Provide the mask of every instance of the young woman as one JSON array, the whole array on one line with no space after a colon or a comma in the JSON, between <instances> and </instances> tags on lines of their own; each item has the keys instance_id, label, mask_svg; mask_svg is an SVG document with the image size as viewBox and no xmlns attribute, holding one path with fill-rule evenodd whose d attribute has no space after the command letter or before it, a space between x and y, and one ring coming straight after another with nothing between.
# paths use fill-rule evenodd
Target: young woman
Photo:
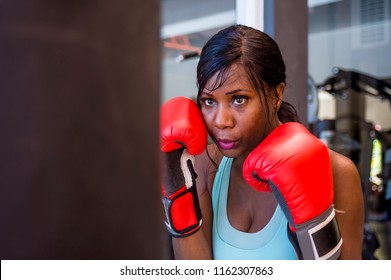
<instances>
[{"instance_id":1,"label":"young woman","mask_svg":"<svg viewBox=\"0 0 391 280\"><path fill-rule=\"evenodd\" d=\"M326 195L331 197L329 208L335 215L337 223L329 223L337 228L335 243L341 245L337 259L360 259L362 252L363 224L364 220L362 191L358 173L354 165L348 158L327 149L322 161L326 169L330 166L330 178L317 178L309 180L320 162L302 160L300 154L304 159L318 153L306 150L310 148L300 139L296 142L297 117L293 107L282 100L285 87L285 67L278 45L266 33L241 25L235 25L222 30L212 37L203 48L197 70L199 119L194 107L178 106L164 109L163 127L170 123L170 140L164 137L163 146L167 147L169 141L180 144L174 148L162 148L171 164L166 169L164 182L169 202L165 203L168 220L167 225L173 236L172 241L176 259L296 259L300 251L306 250L301 235L297 220L306 220L314 205L323 204ZM308 182L306 190L301 190L300 197L312 196L316 198L305 211L296 211L303 203L297 204L292 197L291 185L297 176ZM264 179L260 178L259 156L266 159L276 157L276 151L280 153L277 157L287 155L288 168L285 161L275 168L277 173L267 175ZM168 113L184 115L173 108L186 107L189 119L185 133L172 132L173 116L166 117ZM204 150L203 143L188 139L188 126L194 126L196 130L203 130L201 118L213 143ZM178 180L171 172L175 162L188 162L180 168L184 174L191 174L180 191L181 183L173 187ZM182 206L183 194L196 187L199 199L188 199L186 206ZM323 196L319 182L329 182L330 188ZM297 148L299 161L292 164L290 153ZM299 127L297 131L312 143L318 144ZM190 216L185 215L190 200L191 208L197 208ZM174 150L179 152L181 160L174 160ZM194 145L200 145L201 154L193 149ZM183 231L174 230L183 222ZM319 243L321 247L329 241L322 239ZM184 147L190 154L183 155ZM261 154L270 149L272 154ZM245 178L245 172L251 178ZM301 247L295 251L295 245ZM266 187L266 191L258 191Z\"/></svg>"}]
</instances>

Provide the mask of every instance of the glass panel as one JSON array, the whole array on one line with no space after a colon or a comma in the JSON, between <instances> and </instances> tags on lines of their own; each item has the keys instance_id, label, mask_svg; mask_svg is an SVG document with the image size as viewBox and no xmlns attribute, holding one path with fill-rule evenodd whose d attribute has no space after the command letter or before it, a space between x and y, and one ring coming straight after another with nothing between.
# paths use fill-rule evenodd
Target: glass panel
<instances>
[{"instance_id":1,"label":"glass panel","mask_svg":"<svg viewBox=\"0 0 391 280\"><path fill-rule=\"evenodd\" d=\"M391 128L391 0L309 0L308 26L309 30L308 45L309 76L316 93L309 96L309 112L317 112L316 118L312 116L314 121L312 125L314 133L323 140L330 148L347 156L355 162L359 171L364 194L365 208L365 217L368 229L373 228L378 240L387 240L384 225L387 215L385 203L383 156L391 143L387 143L386 134ZM375 257L379 259L387 258L386 242L379 242L383 244L378 248L373 248ZM369 241L370 231L365 231L364 246L368 250L371 245Z\"/></svg>"},{"instance_id":2,"label":"glass panel","mask_svg":"<svg viewBox=\"0 0 391 280\"><path fill-rule=\"evenodd\" d=\"M309 4L309 36L308 40L309 58L309 74L317 85L321 84L334 75L333 71L335 67L350 71L362 73L374 78L391 82L391 34L390 19L391 9L390 0L348 0L330 1L311 0ZM387 91L383 95L360 92L365 95L365 119L379 125L384 129L391 128L391 112L390 108L391 92ZM324 92L319 92L319 118L336 118L335 98Z\"/></svg>"},{"instance_id":3,"label":"glass panel","mask_svg":"<svg viewBox=\"0 0 391 280\"><path fill-rule=\"evenodd\" d=\"M203 46L212 35L222 28L230 25L235 22L235 0L162 0L162 28L161 32L162 44L162 102L163 102L175 96L186 96L192 98L196 97L197 92L196 81L196 68L198 60L197 56Z\"/></svg>"}]
</instances>

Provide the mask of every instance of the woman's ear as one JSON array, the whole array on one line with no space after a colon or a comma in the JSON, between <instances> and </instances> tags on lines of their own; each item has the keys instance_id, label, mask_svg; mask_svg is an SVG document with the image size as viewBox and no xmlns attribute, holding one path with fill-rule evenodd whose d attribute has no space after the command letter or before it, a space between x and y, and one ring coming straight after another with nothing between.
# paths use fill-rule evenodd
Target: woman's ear
<instances>
[{"instance_id":1,"label":"woman's ear","mask_svg":"<svg viewBox=\"0 0 391 280\"><path fill-rule=\"evenodd\" d=\"M285 88L285 83L281 83L276 87L277 97L277 98L275 102L275 107L276 111L278 111L281 105L283 100L283 96Z\"/></svg>"}]
</instances>

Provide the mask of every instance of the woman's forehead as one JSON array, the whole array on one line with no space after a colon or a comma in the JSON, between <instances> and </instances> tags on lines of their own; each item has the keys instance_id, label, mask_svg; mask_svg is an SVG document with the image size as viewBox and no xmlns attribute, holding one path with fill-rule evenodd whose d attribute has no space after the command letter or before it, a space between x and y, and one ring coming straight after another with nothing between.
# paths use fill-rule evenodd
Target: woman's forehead
<instances>
[{"instance_id":1,"label":"woman's forehead","mask_svg":"<svg viewBox=\"0 0 391 280\"><path fill-rule=\"evenodd\" d=\"M206 84L204 91L208 92L213 91L219 88L231 86L237 84L249 84L249 80L248 79L247 74L243 66L239 64L235 64L230 67L226 69L217 72L210 78Z\"/></svg>"}]
</instances>

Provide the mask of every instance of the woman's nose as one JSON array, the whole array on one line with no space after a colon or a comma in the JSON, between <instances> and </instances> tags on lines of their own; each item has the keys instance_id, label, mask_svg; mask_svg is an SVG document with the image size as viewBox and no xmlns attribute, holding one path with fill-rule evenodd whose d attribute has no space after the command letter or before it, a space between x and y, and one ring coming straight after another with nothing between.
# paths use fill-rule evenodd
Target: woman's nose
<instances>
[{"instance_id":1,"label":"woman's nose","mask_svg":"<svg viewBox=\"0 0 391 280\"><path fill-rule=\"evenodd\" d=\"M233 127L234 123L234 120L231 112L230 111L230 110L223 106L219 106L217 109L215 117L215 126L220 129Z\"/></svg>"}]
</instances>

